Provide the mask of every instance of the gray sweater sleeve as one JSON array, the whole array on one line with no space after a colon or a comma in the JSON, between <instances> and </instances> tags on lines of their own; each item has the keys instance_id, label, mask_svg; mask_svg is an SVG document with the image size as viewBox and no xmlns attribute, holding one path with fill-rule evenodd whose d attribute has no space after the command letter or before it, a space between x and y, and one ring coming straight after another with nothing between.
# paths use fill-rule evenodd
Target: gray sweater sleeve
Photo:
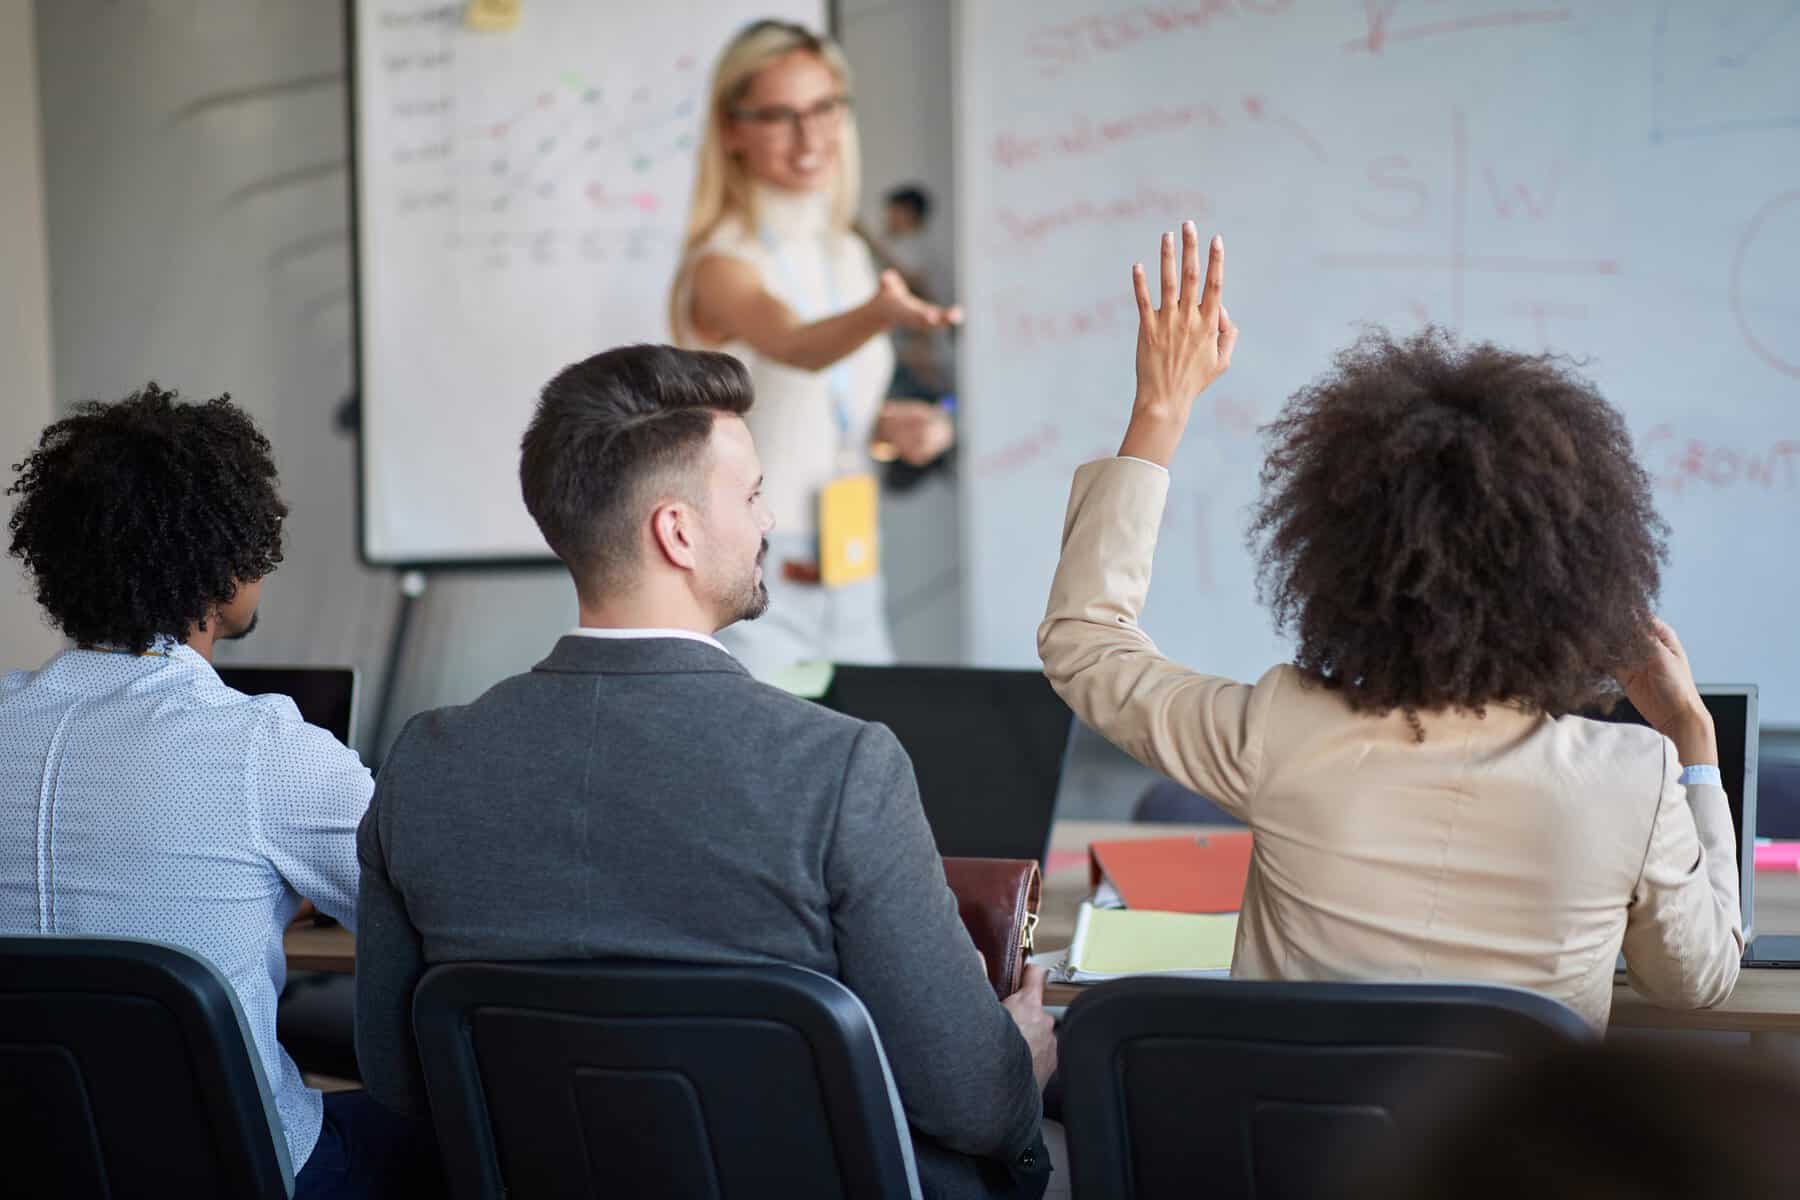
<instances>
[{"instance_id":1,"label":"gray sweater sleeve","mask_svg":"<svg viewBox=\"0 0 1800 1200\"><path fill-rule=\"evenodd\" d=\"M959 914L920 803L910 760L886 726L869 725L860 730L848 756L836 825L827 849L826 874L841 979L868 1007L891 1064L909 1122L915 1130L952 1150L1011 1163L1038 1137L1042 1106L1026 1043L989 984Z\"/></svg>"},{"instance_id":2,"label":"gray sweater sleeve","mask_svg":"<svg viewBox=\"0 0 1800 1200\"><path fill-rule=\"evenodd\" d=\"M374 1099L392 1110L419 1115L427 1113L427 1100L414 1036L411 1012L413 992L425 968L421 940L388 873L383 834L388 824L383 818L394 803L391 769L394 757L390 753L390 772L385 772L357 832L358 853L361 869L355 998L355 1049L365 1088Z\"/></svg>"}]
</instances>

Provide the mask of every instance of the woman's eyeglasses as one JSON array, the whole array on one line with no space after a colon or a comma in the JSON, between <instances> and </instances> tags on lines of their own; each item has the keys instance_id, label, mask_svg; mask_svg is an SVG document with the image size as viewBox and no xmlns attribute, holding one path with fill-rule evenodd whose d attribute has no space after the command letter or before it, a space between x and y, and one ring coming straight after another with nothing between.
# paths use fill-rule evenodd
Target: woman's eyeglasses
<instances>
[{"instance_id":1,"label":"woman's eyeglasses","mask_svg":"<svg viewBox=\"0 0 1800 1200\"><path fill-rule=\"evenodd\" d=\"M819 130L835 128L851 105L850 97L840 95L826 98L803 110L784 105L733 109L730 115L735 119L750 122L770 131L785 131L797 139L807 125Z\"/></svg>"}]
</instances>

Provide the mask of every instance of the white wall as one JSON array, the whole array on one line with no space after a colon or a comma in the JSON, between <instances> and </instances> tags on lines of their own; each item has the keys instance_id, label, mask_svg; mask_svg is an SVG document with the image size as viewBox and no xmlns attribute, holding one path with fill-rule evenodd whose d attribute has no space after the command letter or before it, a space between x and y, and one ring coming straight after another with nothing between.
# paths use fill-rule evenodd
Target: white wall
<instances>
[{"instance_id":1,"label":"white wall","mask_svg":"<svg viewBox=\"0 0 1800 1200\"><path fill-rule=\"evenodd\" d=\"M35 7L56 399L117 398L151 379L196 398L228 391L256 416L272 440L290 508L286 561L265 589L262 620L253 639L221 649L221 661L357 664L371 700L379 684L398 594L394 575L362 567L355 554L355 442L333 426L336 409L353 385L344 41L340 6L312 0L160 0L155 4L40 0ZM559 571L435 575L418 609L398 688L395 725L419 709L471 700L495 680L530 667L574 619L573 591ZM950 197L948 0L907 0L845 6L865 104L886 116L865 118L869 190L920 177L948 208ZM899 649L909 660L955 660L959 647L954 488L942 476L888 506L885 523ZM7 7L3 54L31 53L30 4L1 0ZM23 154L7 153L0 179L0 218L13 211ZM32 92L24 73L1 62L0 97ZM36 410L20 420L34 433L48 411L46 381ZM3 220L0 238L36 226L32 221ZM10 658L44 658L0 644ZM365 739L374 706L365 703Z\"/></svg>"},{"instance_id":2,"label":"white wall","mask_svg":"<svg viewBox=\"0 0 1800 1200\"><path fill-rule=\"evenodd\" d=\"M867 227L879 232L883 214L882 195L897 184L921 183L934 200L928 239L942 261L951 261L955 244L956 202L952 90L952 13L950 0L841 0L839 37L854 72L856 113L862 139L863 175L862 217Z\"/></svg>"},{"instance_id":3,"label":"white wall","mask_svg":"<svg viewBox=\"0 0 1800 1200\"><path fill-rule=\"evenodd\" d=\"M355 441L335 426L335 411L353 387L346 101L341 7L312 0L186 0L124 5L95 0L41 0L37 13L57 399L116 398L152 379L196 399L226 391L255 415L272 441L288 505L286 560L266 586L259 631L245 642L220 648L220 662L354 663L363 669L366 699L373 699L384 661L398 592L394 576L362 567L355 553ZM573 618L573 603L563 578L545 571L437 578L421 601L411 651L403 663L396 715L471 699L492 682L532 665ZM365 703L365 737L374 705Z\"/></svg>"},{"instance_id":4,"label":"white wall","mask_svg":"<svg viewBox=\"0 0 1800 1200\"><path fill-rule=\"evenodd\" d=\"M0 388L0 465L9 469L0 473L10 487L11 468L30 447L51 413L51 349L36 55L31 0L0 0L0 164L0 281ZM56 651L61 639L44 621L15 559L0 559L0 670L36 665ZM0 526L10 514L12 502L0 499Z\"/></svg>"},{"instance_id":5,"label":"white wall","mask_svg":"<svg viewBox=\"0 0 1800 1200\"><path fill-rule=\"evenodd\" d=\"M838 15L840 41L852 65L863 158L862 220L867 228L880 233L885 192L898 184L921 183L933 198L929 237L938 262L953 263L956 221L950 0L841 0ZM897 654L905 662L959 662L964 660L958 508L953 468L935 473L910 492L884 495L882 524L890 611Z\"/></svg>"}]
</instances>

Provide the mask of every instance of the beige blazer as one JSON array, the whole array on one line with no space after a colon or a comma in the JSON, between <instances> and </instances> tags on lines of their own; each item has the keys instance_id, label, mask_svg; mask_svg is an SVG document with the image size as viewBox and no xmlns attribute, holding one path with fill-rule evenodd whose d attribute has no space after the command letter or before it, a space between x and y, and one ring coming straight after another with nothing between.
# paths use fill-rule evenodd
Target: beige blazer
<instances>
[{"instance_id":1,"label":"beige blazer","mask_svg":"<svg viewBox=\"0 0 1800 1200\"><path fill-rule=\"evenodd\" d=\"M1038 645L1049 681L1083 720L1145 764L1218 803L1250 825L1255 841L1231 971L1235 978L1302 980L1463 980L1533 988L1569 1004L1597 1029L1608 1022L1616 957L1623 947L1634 988L1651 1000L1674 1007L1705 1007L1724 1002L1735 985L1743 946L1734 835L1724 792L1715 786L1681 786L1673 743L1649 729L1491 706L1483 718L1460 712L1421 713L1426 740L1418 742L1404 715L1366 716L1289 665L1276 666L1252 686L1190 670L1165 659L1138 625L1168 486L1167 471L1137 459L1110 459L1084 465L1075 475L1057 571Z\"/></svg>"}]
</instances>

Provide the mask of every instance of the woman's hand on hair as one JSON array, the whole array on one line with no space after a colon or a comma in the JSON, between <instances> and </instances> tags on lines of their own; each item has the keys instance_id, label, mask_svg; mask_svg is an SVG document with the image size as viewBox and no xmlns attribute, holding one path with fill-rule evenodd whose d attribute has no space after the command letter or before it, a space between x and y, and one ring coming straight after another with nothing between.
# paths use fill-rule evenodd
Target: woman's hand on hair
<instances>
[{"instance_id":1,"label":"woman's hand on hair","mask_svg":"<svg viewBox=\"0 0 1800 1200\"><path fill-rule=\"evenodd\" d=\"M881 272L877 294L870 302L889 327L897 326L917 330L932 330L960 324L963 316L960 306L941 306L924 301L913 294L899 271L891 269Z\"/></svg>"},{"instance_id":2,"label":"woman's hand on hair","mask_svg":"<svg viewBox=\"0 0 1800 1200\"><path fill-rule=\"evenodd\" d=\"M1675 743L1682 765L1719 763L1713 722L1697 690L1688 658L1674 630L1658 617L1651 615L1646 633L1643 660L1634 667L1620 674L1619 680L1632 704L1651 726Z\"/></svg>"},{"instance_id":3,"label":"woman's hand on hair","mask_svg":"<svg viewBox=\"0 0 1800 1200\"><path fill-rule=\"evenodd\" d=\"M1184 429L1194 398L1228 369L1238 332L1223 307L1223 239L1212 238L1203 282L1198 237L1193 221L1182 225L1179 271L1175 235L1165 233L1162 238L1160 307L1153 308L1144 266L1133 264L1133 283L1140 321L1136 353L1137 390L1132 417L1120 454L1168 465Z\"/></svg>"}]
</instances>

